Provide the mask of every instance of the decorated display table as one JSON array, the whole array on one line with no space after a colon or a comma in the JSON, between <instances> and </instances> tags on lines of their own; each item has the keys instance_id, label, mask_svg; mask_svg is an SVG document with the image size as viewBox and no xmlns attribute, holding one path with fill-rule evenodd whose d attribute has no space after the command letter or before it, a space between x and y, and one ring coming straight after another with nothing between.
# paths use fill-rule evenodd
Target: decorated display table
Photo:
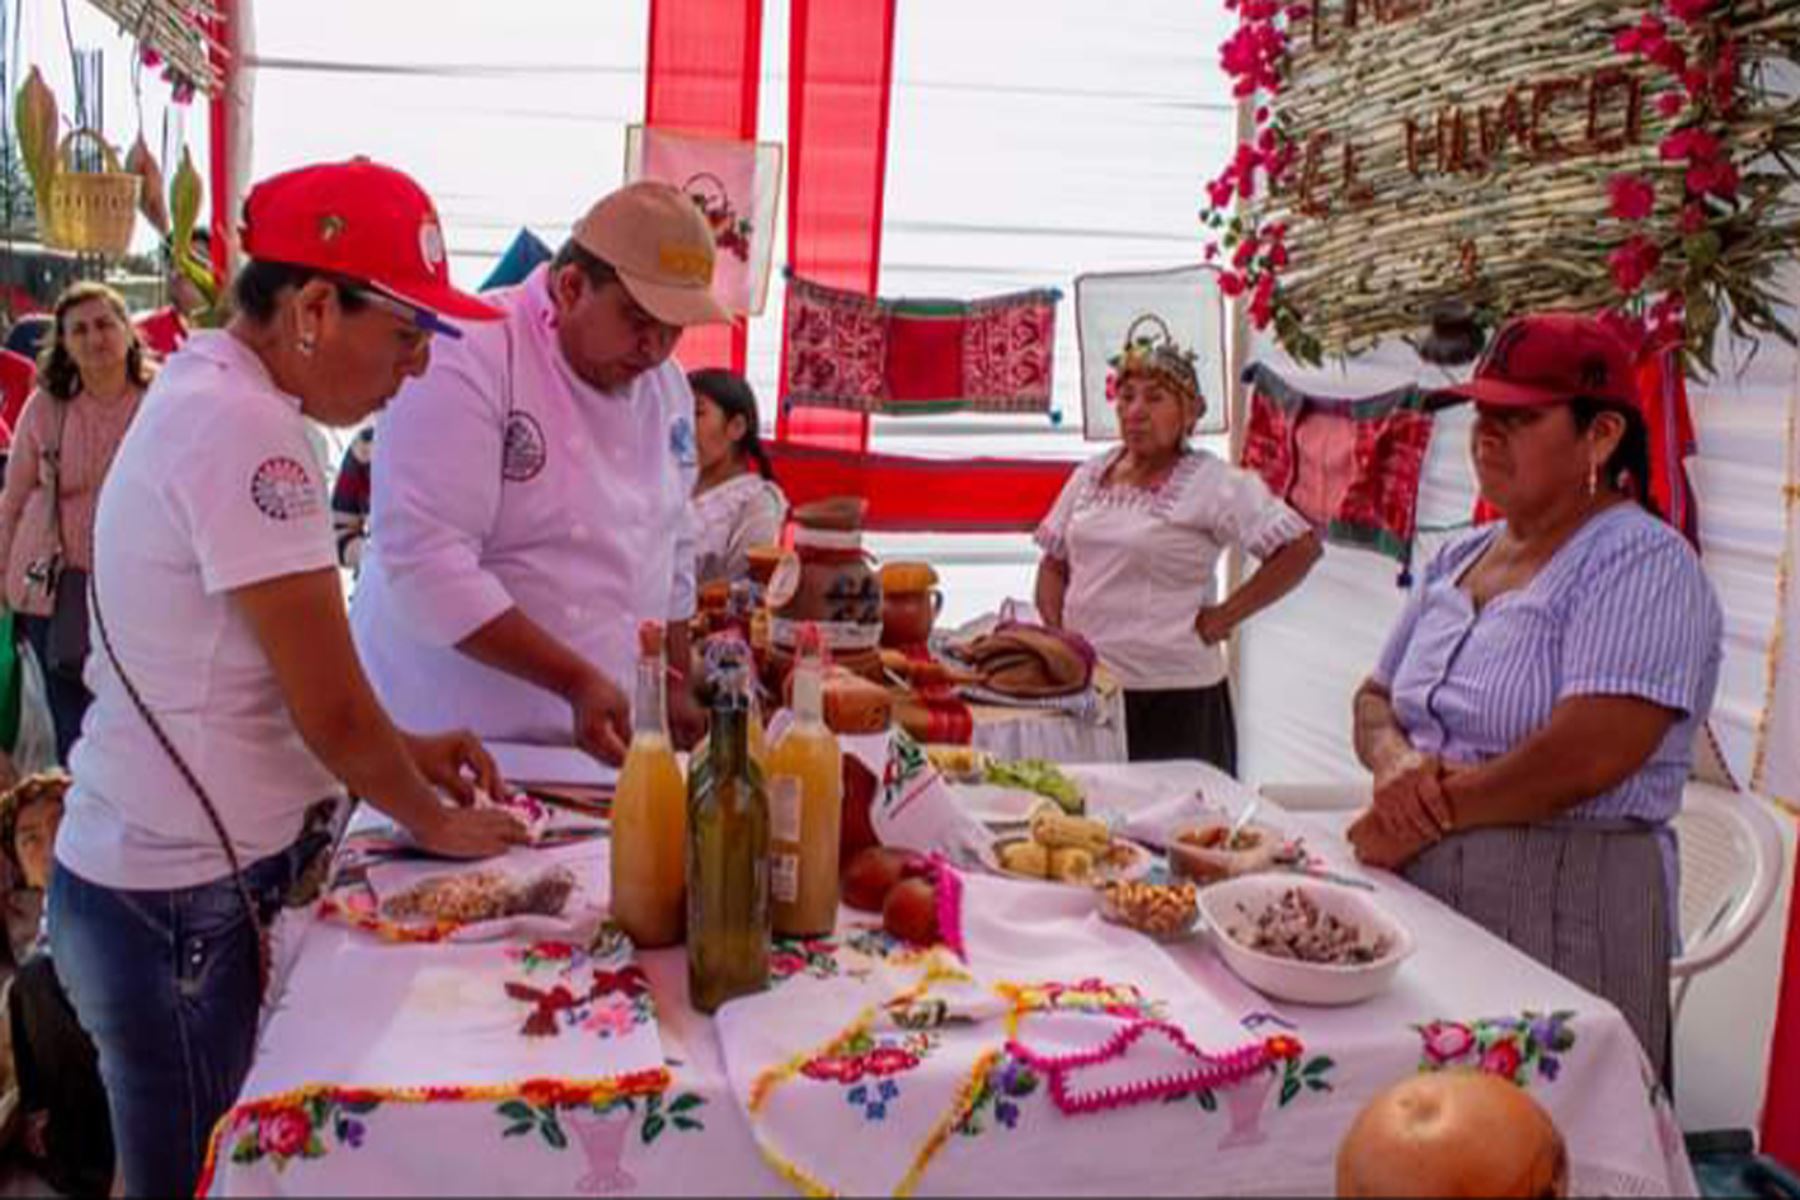
<instances>
[{"instance_id":1,"label":"decorated display table","mask_svg":"<svg viewBox=\"0 0 1800 1200\"><path fill-rule=\"evenodd\" d=\"M966 874L951 925L962 954L898 945L864 915L845 910L833 938L777 944L774 989L703 1017L689 1008L680 949L635 954L617 939L589 948L536 935L480 942L405 942L350 903L284 929L276 994L240 1104L220 1123L203 1189L215 1194L705 1194L878 1193L1331 1194L1334 1148L1359 1107L1385 1084L1422 1069L1465 1064L1513 1076L1556 1118L1568 1141L1576 1192L1636 1195L1694 1194L1675 1119L1620 1015L1392 877L1369 874L1380 903L1411 930L1418 947L1388 992L1353 1008L1311 1008L1270 1001L1233 977L1203 938L1160 944L1099 920L1090 891ZM1092 804L1141 813L1194 794L1230 810L1249 800L1242 787L1195 763L1077 768ZM604 892L607 842L590 831L570 830L527 854L570 867L586 890ZM339 900L356 889L359 857L393 869L392 842L367 827L346 840ZM1285 813L1264 811L1344 875L1362 875L1327 832Z\"/></svg>"},{"instance_id":2,"label":"decorated display table","mask_svg":"<svg viewBox=\"0 0 1800 1200\"><path fill-rule=\"evenodd\" d=\"M975 703L969 706L972 719L971 745L1002 760L1034 758L1063 763L1123 763L1127 756L1123 692L1115 688L1094 693L1092 711L1079 713L1065 712L1050 708L1036 709Z\"/></svg>"}]
</instances>

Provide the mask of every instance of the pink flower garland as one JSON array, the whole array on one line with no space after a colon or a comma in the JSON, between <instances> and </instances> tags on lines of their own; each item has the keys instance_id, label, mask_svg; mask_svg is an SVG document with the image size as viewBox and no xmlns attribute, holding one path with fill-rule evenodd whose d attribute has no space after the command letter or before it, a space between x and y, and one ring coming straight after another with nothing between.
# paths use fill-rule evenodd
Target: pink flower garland
<instances>
[{"instance_id":1,"label":"pink flower garland","mask_svg":"<svg viewBox=\"0 0 1800 1200\"><path fill-rule=\"evenodd\" d=\"M1656 98L1656 111L1663 119L1684 121L1658 143L1659 160L1684 164L1679 214L1671 231L1652 232L1657 184L1645 175L1622 173L1609 179L1610 214L1631 230L1606 259L1614 284L1626 303L1641 298L1672 247L1684 251L1684 270L1640 316L1621 305L1607 315L1616 330L1645 351L1686 342L1685 293L1702 283L1706 269L1719 253L1719 235L1710 229L1715 217L1728 216L1736 206L1743 179L1727 148L1711 127L1738 102L1739 48L1717 21L1718 0L1662 0L1661 11L1646 12L1635 25L1614 35L1616 52L1649 63L1677 85ZM1685 33L1689 46L1676 39L1670 20Z\"/></svg>"},{"instance_id":2,"label":"pink flower garland","mask_svg":"<svg viewBox=\"0 0 1800 1200\"><path fill-rule=\"evenodd\" d=\"M1263 227L1228 212L1238 200L1251 200L1283 179L1298 158L1299 148L1274 120L1268 105L1259 105L1254 112L1255 131L1249 141L1240 143L1233 158L1207 187L1208 206L1202 218L1210 228L1224 231L1221 239L1209 242L1205 251L1208 262L1219 258L1222 249L1231 251L1230 260L1219 276L1220 291L1229 298L1248 295L1250 321L1258 330L1291 316L1279 290L1279 276L1289 263L1285 225L1275 221ZM1243 100L1255 95L1275 96L1283 89L1283 67L1289 50L1289 22L1307 17L1309 6L1272 0L1226 0L1226 8L1238 11L1239 26L1220 48L1220 67L1232 81L1233 95Z\"/></svg>"}]
</instances>

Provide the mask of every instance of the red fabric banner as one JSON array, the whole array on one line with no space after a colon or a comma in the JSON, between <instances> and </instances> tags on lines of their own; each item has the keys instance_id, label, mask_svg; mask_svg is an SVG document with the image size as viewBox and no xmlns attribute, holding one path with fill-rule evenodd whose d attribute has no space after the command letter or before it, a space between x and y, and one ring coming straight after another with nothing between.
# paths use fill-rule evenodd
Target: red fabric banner
<instances>
[{"instance_id":1,"label":"red fabric banner","mask_svg":"<svg viewBox=\"0 0 1800 1200\"><path fill-rule=\"evenodd\" d=\"M223 48L233 45L232 25L236 18L238 0L214 0L210 32L216 43L209 55L220 76L219 91L208 100L209 169L210 181L210 246L214 276L219 280L229 280L232 249L239 213L234 210L233 198L234 146L238 143L231 101L234 78L240 67ZM172 173L174 164L165 164Z\"/></svg>"},{"instance_id":2,"label":"red fabric banner","mask_svg":"<svg viewBox=\"0 0 1800 1200\"><path fill-rule=\"evenodd\" d=\"M789 98L788 259L795 273L827 285L874 296L878 283L895 23L895 0L792 0ZM865 450L868 442L868 419L865 413L790 408L783 402L776 427L779 440L842 450Z\"/></svg>"},{"instance_id":3,"label":"red fabric banner","mask_svg":"<svg viewBox=\"0 0 1800 1200\"><path fill-rule=\"evenodd\" d=\"M645 107L645 125L689 133L752 140L756 137L762 39L762 0L651 0ZM729 325L700 326L684 333L677 356L686 369L722 366L742 374L747 358L747 326L741 321Z\"/></svg>"},{"instance_id":4,"label":"red fabric banner","mask_svg":"<svg viewBox=\"0 0 1800 1200\"><path fill-rule=\"evenodd\" d=\"M1792 1170L1800 1171L1800 889L1796 889L1790 902L1783 969L1770 1052L1762 1120L1761 1150Z\"/></svg>"},{"instance_id":5,"label":"red fabric banner","mask_svg":"<svg viewBox=\"0 0 1800 1200\"><path fill-rule=\"evenodd\" d=\"M875 532L1031 532L1048 512L1077 462L992 459L938 460L825 449L777 442L767 445L781 487L794 506L836 496L861 496L869 502L864 527Z\"/></svg>"}]
</instances>

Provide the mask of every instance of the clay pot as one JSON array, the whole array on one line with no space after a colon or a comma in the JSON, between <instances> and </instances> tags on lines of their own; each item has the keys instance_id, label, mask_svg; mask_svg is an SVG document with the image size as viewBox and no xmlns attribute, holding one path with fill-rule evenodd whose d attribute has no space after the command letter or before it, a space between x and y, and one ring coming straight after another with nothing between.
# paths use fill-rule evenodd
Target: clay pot
<instances>
[{"instance_id":1,"label":"clay pot","mask_svg":"<svg viewBox=\"0 0 1800 1200\"><path fill-rule=\"evenodd\" d=\"M936 619L942 608L943 595L939 589L883 594L881 646L897 648L926 644Z\"/></svg>"}]
</instances>

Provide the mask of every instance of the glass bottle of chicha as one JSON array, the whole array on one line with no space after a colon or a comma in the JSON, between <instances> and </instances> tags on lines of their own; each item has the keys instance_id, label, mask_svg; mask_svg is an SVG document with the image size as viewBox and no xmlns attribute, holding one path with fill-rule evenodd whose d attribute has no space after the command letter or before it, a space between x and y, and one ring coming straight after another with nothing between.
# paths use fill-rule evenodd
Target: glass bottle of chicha
<instances>
[{"instance_id":1,"label":"glass bottle of chicha","mask_svg":"<svg viewBox=\"0 0 1800 1200\"><path fill-rule=\"evenodd\" d=\"M771 883L774 932L785 937L819 937L829 935L835 927L839 905L839 857L843 800L842 757L838 741L823 721L823 643L816 625L808 624L801 630L792 682L794 719L764 761L771 815Z\"/></svg>"},{"instance_id":2,"label":"glass bottle of chicha","mask_svg":"<svg viewBox=\"0 0 1800 1200\"><path fill-rule=\"evenodd\" d=\"M687 791L666 725L664 630L658 622L645 622L639 629L640 656L632 715L634 730L613 802L610 873L612 917L639 948L670 947L681 940L684 914Z\"/></svg>"},{"instance_id":3,"label":"glass bottle of chicha","mask_svg":"<svg viewBox=\"0 0 1800 1200\"><path fill-rule=\"evenodd\" d=\"M710 1013L732 998L767 989L770 977L769 809L760 770L749 754L751 659L747 645L735 638L713 643L708 652L712 693L710 737L705 760L697 760L690 774L687 862L689 1000L698 1011Z\"/></svg>"}]
</instances>

